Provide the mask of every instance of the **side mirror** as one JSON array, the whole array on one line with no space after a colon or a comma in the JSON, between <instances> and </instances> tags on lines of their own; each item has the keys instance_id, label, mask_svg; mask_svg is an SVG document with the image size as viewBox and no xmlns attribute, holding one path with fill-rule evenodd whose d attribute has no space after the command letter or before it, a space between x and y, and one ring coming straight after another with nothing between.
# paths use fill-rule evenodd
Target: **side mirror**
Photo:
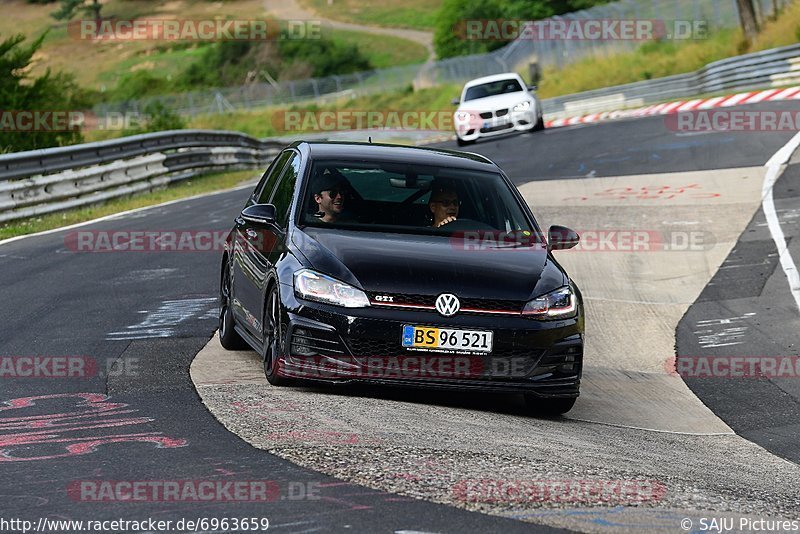
<instances>
[{"instance_id":1,"label":"side mirror","mask_svg":"<svg viewBox=\"0 0 800 534\"><path fill-rule=\"evenodd\" d=\"M527 86L528 91L531 92L536 91L538 88L538 86L534 85L531 85Z\"/></svg>"},{"instance_id":2,"label":"side mirror","mask_svg":"<svg viewBox=\"0 0 800 534\"><path fill-rule=\"evenodd\" d=\"M579 243L580 237L574 230L563 226L553 225L548 229L548 250L564 250L573 248Z\"/></svg>"},{"instance_id":3,"label":"side mirror","mask_svg":"<svg viewBox=\"0 0 800 534\"><path fill-rule=\"evenodd\" d=\"M452 105L456 106L460 104L460 98L457 97L452 99L451 102Z\"/></svg>"},{"instance_id":4,"label":"side mirror","mask_svg":"<svg viewBox=\"0 0 800 534\"><path fill-rule=\"evenodd\" d=\"M274 205L270 204L255 204L244 209L241 213L241 217L246 221L253 224L262 225L271 225L276 223L276 209Z\"/></svg>"}]
</instances>

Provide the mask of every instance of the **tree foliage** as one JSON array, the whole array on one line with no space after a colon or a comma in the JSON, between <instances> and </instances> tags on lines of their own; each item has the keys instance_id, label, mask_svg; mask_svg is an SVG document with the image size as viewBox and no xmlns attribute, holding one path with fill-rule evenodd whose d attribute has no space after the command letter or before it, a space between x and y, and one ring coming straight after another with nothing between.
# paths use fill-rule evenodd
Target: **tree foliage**
<instances>
[{"instance_id":1,"label":"tree foliage","mask_svg":"<svg viewBox=\"0 0 800 534\"><path fill-rule=\"evenodd\" d=\"M60 0L61 5L59 10L51 14L56 20L68 20L74 17L77 12L82 11L95 20L101 19L101 5L99 0Z\"/></svg>"},{"instance_id":2,"label":"tree foliage","mask_svg":"<svg viewBox=\"0 0 800 534\"><path fill-rule=\"evenodd\" d=\"M437 55L442 59L462 55L484 53L505 46L508 42L500 40L471 40L465 38L464 23L470 20L537 20L589 8L595 5L606 3L610 0L445 0L438 13L434 30L434 44Z\"/></svg>"},{"instance_id":3,"label":"tree foliage","mask_svg":"<svg viewBox=\"0 0 800 534\"><path fill-rule=\"evenodd\" d=\"M372 65L356 46L330 39L309 40L305 39L260 42L244 41L222 41L205 46L202 54L179 74L170 80L142 70L122 75L108 99L116 101L125 101L150 96L220 87L239 86L254 81L263 82L271 77L280 81L333 75L372 69Z\"/></svg>"},{"instance_id":4,"label":"tree foliage","mask_svg":"<svg viewBox=\"0 0 800 534\"><path fill-rule=\"evenodd\" d=\"M79 129L60 131L47 130L47 124L53 123L45 121L41 126L28 128L28 120L21 129L15 117L19 117L21 112L33 112L46 119L46 113L57 111L74 112L86 108L89 104L89 95L78 87L71 75L47 71L42 76L34 77L29 74L32 57L42 44L44 35L27 46L23 43L25 39L24 35L18 34L0 41L0 100L4 122L0 130L0 152L13 152L80 142L82 137Z\"/></svg>"}]
</instances>

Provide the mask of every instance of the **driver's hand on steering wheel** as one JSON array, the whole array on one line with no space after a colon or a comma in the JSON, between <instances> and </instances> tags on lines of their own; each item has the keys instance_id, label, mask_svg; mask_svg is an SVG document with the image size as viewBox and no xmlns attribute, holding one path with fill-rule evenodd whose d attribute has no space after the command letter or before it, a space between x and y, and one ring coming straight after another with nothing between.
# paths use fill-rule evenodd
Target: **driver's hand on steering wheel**
<instances>
[{"instance_id":1,"label":"driver's hand on steering wheel","mask_svg":"<svg viewBox=\"0 0 800 534\"><path fill-rule=\"evenodd\" d=\"M445 225L457 220L458 219L454 216L449 216L443 220L437 225L436 226L437 228Z\"/></svg>"}]
</instances>

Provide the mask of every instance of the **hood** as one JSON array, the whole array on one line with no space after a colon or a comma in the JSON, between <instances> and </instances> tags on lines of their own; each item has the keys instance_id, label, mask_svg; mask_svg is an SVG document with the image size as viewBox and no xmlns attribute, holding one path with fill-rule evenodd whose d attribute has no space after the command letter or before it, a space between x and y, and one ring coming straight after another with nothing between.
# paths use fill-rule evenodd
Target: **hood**
<instances>
[{"instance_id":1,"label":"hood","mask_svg":"<svg viewBox=\"0 0 800 534\"><path fill-rule=\"evenodd\" d=\"M409 235L307 228L293 235L294 244L300 249L312 268L372 293L436 295L449 291L460 297L509 300L528 300L567 284L567 276L542 248L487 248L483 250L464 250L463 241L442 236Z\"/></svg>"},{"instance_id":2,"label":"hood","mask_svg":"<svg viewBox=\"0 0 800 534\"><path fill-rule=\"evenodd\" d=\"M491 96L467 101L460 104L457 111L473 111L477 112L492 111L505 108L511 109L515 105L527 100L532 100L530 94L522 91L513 93Z\"/></svg>"}]
</instances>

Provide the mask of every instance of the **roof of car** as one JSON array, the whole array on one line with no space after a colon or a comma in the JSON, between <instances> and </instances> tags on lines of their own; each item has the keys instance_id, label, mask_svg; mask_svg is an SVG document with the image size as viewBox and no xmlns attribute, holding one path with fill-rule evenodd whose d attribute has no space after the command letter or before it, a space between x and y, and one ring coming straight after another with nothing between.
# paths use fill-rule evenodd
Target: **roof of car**
<instances>
[{"instance_id":1,"label":"roof of car","mask_svg":"<svg viewBox=\"0 0 800 534\"><path fill-rule=\"evenodd\" d=\"M509 79L513 79L517 80L521 77L516 73L511 72L507 73L504 73L492 75L474 79L469 81L465 85L465 87L477 85L485 83L489 83L497 81Z\"/></svg>"},{"instance_id":2,"label":"roof of car","mask_svg":"<svg viewBox=\"0 0 800 534\"><path fill-rule=\"evenodd\" d=\"M472 169L497 171L499 167L487 157L477 154L439 148L416 147L376 143L301 141L296 141L292 146L298 147L303 144L307 145L312 159L331 158L376 161L386 161Z\"/></svg>"}]
</instances>

